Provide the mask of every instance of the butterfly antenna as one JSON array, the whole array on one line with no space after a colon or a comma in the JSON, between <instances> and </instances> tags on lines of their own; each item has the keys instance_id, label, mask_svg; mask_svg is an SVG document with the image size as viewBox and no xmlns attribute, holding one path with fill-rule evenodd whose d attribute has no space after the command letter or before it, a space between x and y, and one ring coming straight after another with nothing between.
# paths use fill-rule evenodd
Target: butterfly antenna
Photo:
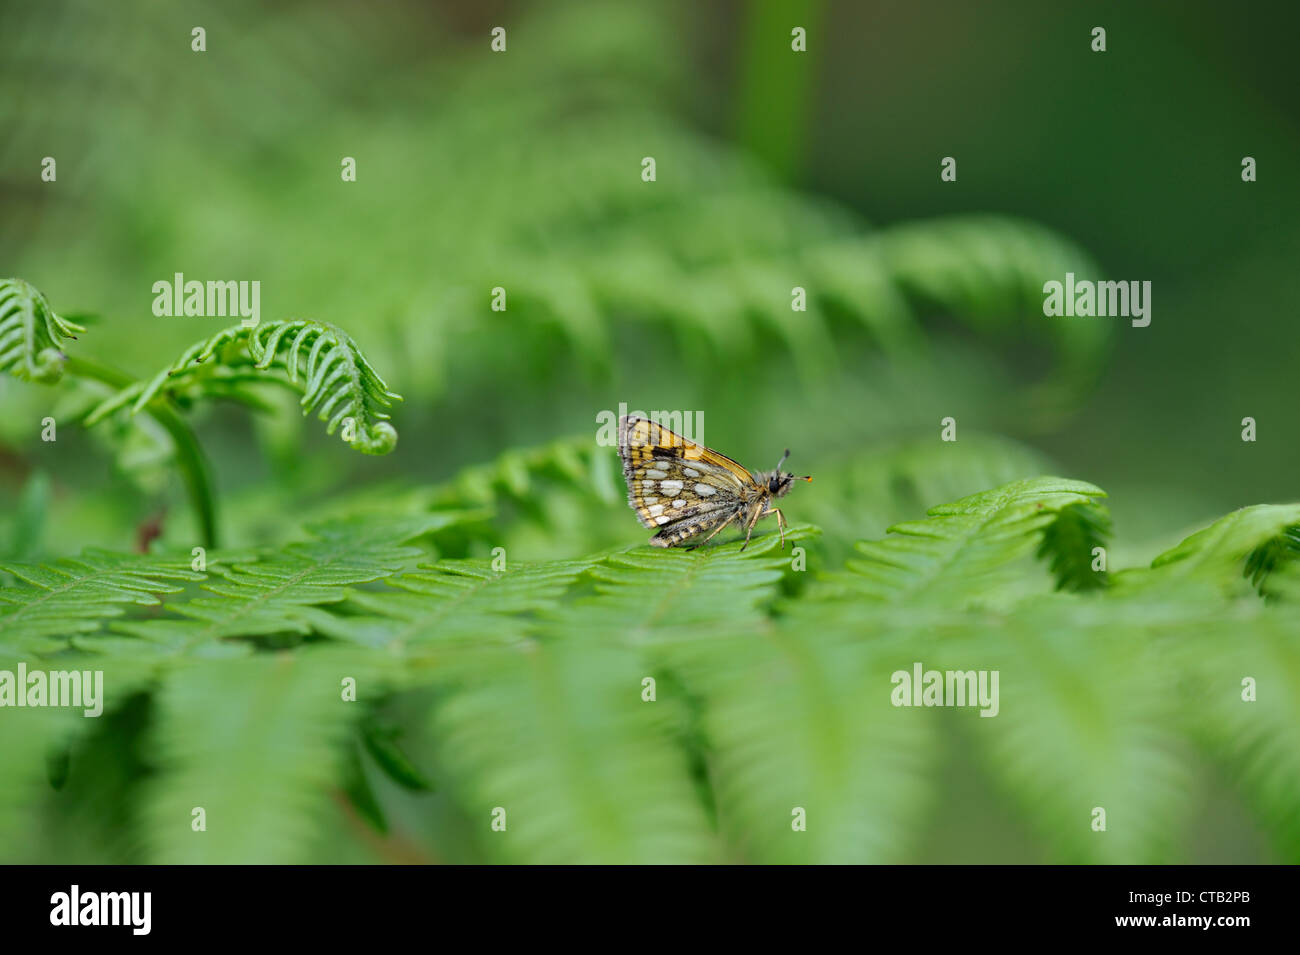
<instances>
[{"instance_id":1,"label":"butterfly antenna","mask_svg":"<svg viewBox=\"0 0 1300 955\"><path fill-rule=\"evenodd\" d=\"M790 450L786 449L783 456L778 463L775 470L779 473L783 465L788 458L790 454Z\"/></svg>"}]
</instances>

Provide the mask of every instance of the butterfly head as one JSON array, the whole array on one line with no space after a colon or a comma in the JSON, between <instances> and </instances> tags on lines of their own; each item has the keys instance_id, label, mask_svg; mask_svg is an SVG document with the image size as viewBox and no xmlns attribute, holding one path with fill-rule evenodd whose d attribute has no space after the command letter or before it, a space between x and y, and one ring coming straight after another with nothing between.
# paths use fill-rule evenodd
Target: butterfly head
<instances>
[{"instance_id":1,"label":"butterfly head","mask_svg":"<svg viewBox=\"0 0 1300 955\"><path fill-rule=\"evenodd\" d=\"M796 479L811 482L811 476L798 476L781 470L790 453L787 448L776 468L770 472L764 472L760 479L766 484L768 492L774 497L782 497L788 492Z\"/></svg>"}]
</instances>

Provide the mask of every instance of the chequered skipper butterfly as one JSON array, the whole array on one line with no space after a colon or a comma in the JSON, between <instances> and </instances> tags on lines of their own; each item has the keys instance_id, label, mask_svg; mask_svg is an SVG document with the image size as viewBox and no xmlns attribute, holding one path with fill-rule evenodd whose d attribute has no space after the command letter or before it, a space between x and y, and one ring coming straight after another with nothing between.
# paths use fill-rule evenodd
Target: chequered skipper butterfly
<instances>
[{"instance_id":1,"label":"chequered skipper butterfly","mask_svg":"<svg viewBox=\"0 0 1300 955\"><path fill-rule=\"evenodd\" d=\"M708 536L694 546L702 546L733 522L746 530L744 550L759 518L776 514L783 549L785 520L781 510L772 506L773 500L787 494L795 479L811 481L811 477L798 477L780 470L790 453L787 449L774 471L753 473L727 456L683 437L649 419L627 415L619 420L619 449L629 493L629 503L644 526L659 529L649 543L662 547L672 547L709 530Z\"/></svg>"}]
</instances>

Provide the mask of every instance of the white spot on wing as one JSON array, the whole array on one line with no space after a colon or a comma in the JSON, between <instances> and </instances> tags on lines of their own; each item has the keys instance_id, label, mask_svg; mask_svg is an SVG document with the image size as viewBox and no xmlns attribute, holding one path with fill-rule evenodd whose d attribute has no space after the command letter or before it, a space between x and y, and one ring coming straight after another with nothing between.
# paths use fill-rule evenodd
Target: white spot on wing
<instances>
[{"instance_id":1,"label":"white spot on wing","mask_svg":"<svg viewBox=\"0 0 1300 955\"><path fill-rule=\"evenodd\" d=\"M665 505L661 504L655 504L649 507L649 514L656 517L662 514Z\"/></svg>"},{"instance_id":2,"label":"white spot on wing","mask_svg":"<svg viewBox=\"0 0 1300 955\"><path fill-rule=\"evenodd\" d=\"M691 478L695 478L699 477L701 472L691 468L683 468L684 475Z\"/></svg>"},{"instance_id":3,"label":"white spot on wing","mask_svg":"<svg viewBox=\"0 0 1300 955\"><path fill-rule=\"evenodd\" d=\"M680 508L685 507L688 503L687 499L679 498L672 502L672 508Z\"/></svg>"},{"instance_id":4,"label":"white spot on wing","mask_svg":"<svg viewBox=\"0 0 1300 955\"><path fill-rule=\"evenodd\" d=\"M650 469L645 472L645 477L651 479L660 480L668 477L668 472L655 469Z\"/></svg>"},{"instance_id":5,"label":"white spot on wing","mask_svg":"<svg viewBox=\"0 0 1300 955\"><path fill-rule=\"evenodd\" d=\"M717 492L716 488L710 485L702 483L697 483L694 487L695 494L705 497L711 496Z\"/></svg>"},{"instance_id":6,"label":"white spot on wing","mask_svg":"<svg viewBox=\"0 0 1300 955\"><path fill-rule=\"evenodd\" d=\"M664 496L669 497L674 497L683 489L683 482L679 480L664 480L659 484L659 489Z\"/></svg>"},{"instance_id":7,"label":"white spot on wing","mask_svg":"<svg viewBox=\"0 0 1300 955\"><path fill-rule=\"evenodd\" d=\"M668 515L661 515L656 518L656 522L659 526L669 522L670 518Z\"/></svg>"}]
</instances>

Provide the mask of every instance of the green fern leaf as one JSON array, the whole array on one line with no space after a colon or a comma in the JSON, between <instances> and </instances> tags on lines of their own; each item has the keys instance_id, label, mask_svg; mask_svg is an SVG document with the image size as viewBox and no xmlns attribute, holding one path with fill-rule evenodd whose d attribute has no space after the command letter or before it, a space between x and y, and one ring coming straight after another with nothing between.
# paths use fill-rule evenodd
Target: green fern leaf
<instances>
[{"instance_id":1,"label":"green fern leaf","mask_svg":"<svg viewBox=\"0 0 1300 955\"><path fill-rule=\"evenodd\" d=\"M594 558L578 561L555 561L511 564L506 571L495 572L487 560L444 560L412 573L387 579L391 589L350 592L346 615L322 614L312 618L317 629L333 637L354 641L396 654L424 646L470 641L481 646L500 640L518 640L536 627L535 614L555 607L574 581L598 561Z\"/></svg>"},{"instance_id":2,"label":"green fern leaf","mask_svg":"<svg viewBox=\"0 0 1300 955\"><path fill-rule=\"evenodd\" d=\"M595 581L596 596L571 605L551 620L548 629L557 635L569 633L616 634L628 642L669 641L700 633L717 636L730 632L752 632L767 626L767 610L778 594L777 586L791 561L780 553L777 531L755 536L742 554L743 539L692 551L644 547L625 553L612 554L589 572ZM817 535L819 530L808 525L793 525L786 530L787 547Z\"/></svg>"},{"instance_id":3,"label":"green fern leaf","mask_svg":"<svg viewBox=\"0 0 1300 955\"><path fill-rule=\"evenodd\" d=\"M459 514L431 514L412 518L374 518L330 523L309 528L316 539L288 545L281 550L262 554L260 559L219 568L218 576L203 588L213 594L167 605L173 616L149 620L120 622L112 629L181 652L205 652L220 640L282 634L308 635L311 631L311 608L343 600L349 586L378 580L398 572L423 551L401 543L458 520Z\"/></svg>"},{"instance_id":4,"label":"green fern leaf","mask_svg":"<svg viewBox=\"0 0 1300 955\"><path fill-rule=\"evenodd\" d=\"M179 664L165 679L157 700L158 712L150 747L158 771L145 798L141 834L151 861L170 864L283 863L304 861L313 839L321 835L332 788L343 784L343 753L351 725L363 715L357 704L343 700L342 680L356 679L360 700L383 691L374 662L331 648L315 648L288 655L261 655L237 660L201 660ZM205 814L206 831L195 831L197 808Z\"/></svg>"},{"instance_id":5,"label":"green fern leaf","mask_svg":"<svg viewBox=\"0 0 1300 955\"><path fill-rule=\"evenodd\" d=\"M1270 843L1280 862L1300 864L1300 816L1296 811L1300 782L1300 650L1300 626L1291 614L1264 609L1247 622L1238 615L1209 623L1202 618L1187 629L1197 636L1177 648L1177 670L1186 675L1187 718L1214 759L1216 770L1224 771L1272 837Z\"/></svg>"},{"instance_id":6,"label":"green fern leaf","mask_svg":"<svg viewBox=\"0 0 1300 955\"><path fill-rule=\"evenodd\" d=\"M1053 465L1044 455L1020 443L995 436L966 432L959 443L941 443L929 437L879 443L818 465L810 494L801 494L797 506L799 515L823 528L825 536L817 548L829 566L839 566L850 556L854 543L863 537L886 533L889 527L914 515L938 501L951 501L1018 480L1026 474L1051 473Z\"/></svg>"},{"instance_id":7,"label":"green fern leaf","mask_svg":"<svg viewBox=\"0 0 1300 955\"><path fill-rule=\"evenodd\" d=\"M35 846L32 830L33 806L39 805L51 786L47 780L46 761L49 752L65 748L87 722L78 711L58 708L6 708L0 721L0 806L0 864L35 863L43 860L27 855ZM0 669L17 672L18 657L11 659L0 654Z\"/></svg>"},{"instance_id":8,"label":"green fern leaf","mask_svg":"<svg viewBox=\"0 0 1300 955\"><path fill-rule=\"evenodd\" d=\"M348 335L334 326L316 322L298 320L258 326L250 338L250 346L259 370L266 370L274 364L287 367L290 380L297 384L301 367L303 394L301 401L305 414L314 411L322 421L327 421L327 433L332 434L343 420L350 417L356 421L356 436L352 442L354 447L371 454L389 453L396 445L397 432L387 421L387 411L400 396L390 391Z\"/></svg>"},{"instance_id":9,"label":"green fern leaf","mask_svg":"<svg viewBox=\"0 0 1300 955\"><path fill-rule=\"evenodd\" d=\"M473 671L459 666L439 671L446 692L430 718L448 791L465 814L466 825L488 857L510 862L575 863L705 863L719 860L719 848L697 796L685 756L674 745L667 705L642 701L646 664L633 649L605 638L579 637L478 654ZM468 672L491 673L491 679L466 679ZM505 830L492 831L495 819Z\"/></svg>"},{"instance_id":10,"label":"green fern leaf","mask_svg":"<svg viewBox=\"0 0 1300 955\"><path fill-rule=\"evenodd\" d=\"M0 649L0 670L17 675L19 663L26 663L27 671L102 672L96 704L100 710L99 717L86 718L86 708L54 706L22 707L7 705L0 711L0 831L0 863L49 864L34 811L56 788L47 768L51 759L66 760L70 751L99 727L103 719L118 711L129 698L149 688L157 670L152 661L93 659L66 653L38 664L26 653L11 657ZM102 818L104 810L99 806L93 817ZM77 772L75 760L70 770Z\"/></svg>"},{"instance_id":11,"label":"green fern leaf","mask_svg":"<svg viewBox=\"0 0 1300 955\"><path fill-rule=\"evenodd\" d=\"M1243 572L1261 595L1291 601L1300 595L1300 576L1297 572L1300 568L1300 525L1292 525L1285 528L1282 533L1256 548L1247 556Z\"/></svg>"},{"instance_id":12,"label":"green fern leaf","mask_svg":"<svg viewBox=\"0 0 1300 955\"><path fill-rule=\"evenodd\" d=\"M1017 482L929 509L929 519L895 525L885 540L859 543L858 549L864 558L848 562L850 573L834 576L833 582L858 598L882 602L919 604L935 608L1007 604L1040 589L1035 576L1022 574L1018 562L1032 552L1042 533L1070 506L1096 507L1095 500L1106 495L1099 488L1083 482L1043 477Z\"/></svg>"},{"instance_id":13,"label":"green fern leaf","mask_svg":"<svg viewBox=\"0 0 1300 955\"><path fill-rule=\"evenodd\" d=\"M802 624L763 637L753 634L727 639L676 643L661 650L662 663L698 701L699 718L720 827L737 861L772 863L874 863L902 861L925 811L930 790L925 778L933 747L933 723L925 716L889 706L890 669L880 645L862 640L865 633L817 629Z\"/></svg>"},{"instance_id":14,"label":"green fern leaf","mask_svg":"<svg viewBox=\"0 0 1300 955\"><path fill-rule=\"evenodd\" d=\"M372 719L362 725L363 742L366 750L388 777L406 789L418 792L430 791L435 787L409 757L400 744L401 728L390 725L382 725Z\"/></svg>"},{"instance_id":15,"label":"green fern leaf","mask_svg":"<svg viewBox=\"0 0 1300 955\"><path fill-rule=\"evenodd\" d=\"M0 570L14 578L14 583L0 589L0 644L11 652L46 653L67 648L70 635L97 632L104 621L121 616L127 605L157 606L160 602L159 595L182 592L182 582L204 580L207 575L191 570L189 557L160 558L125 555L90 549L77 558L67 558L50 565L0 563Z\"/></svg>"},{"instance_id":16,"label":"green fern leaf","mask_svg":"<svg viewBox=\"0 0 1300 955\"><path fill-rule=\"evenodd\" d=\"M1207 599L1216 593L1226 596L1239 596L1251 593L1250 582L1262 587L1271 570L1280 563L1285 563L1291 551L1289 544L1292 530L1300 521L1300 504L1260 505L1239 509L1188 537L1175 547L1155 558L1150 567L1127 570L1115 575L1114 585L1121 594L1140 594L1153 588L1176 589L1189 596L1198 595L1196 599Z\"/></svg>"},{"instance_id":17,"label":"green fern leaf","mask_svg":"<svg viewBox=\"0 0 1300 955\"><path fill-rule=\"evenodd\" d=\"M22 279L0 279L0 372L7 371L21 379L48 384L57 382L63 374L65 357L61 349L62 340L75 338L84 328L55 314L42 294Z\"/></svg>"},{"instance_id":18,"label":"green fern leaf","mask_svg":"<svg viewBox=\"0 0 1300 955\"><path fill-rule=\"evenodd\" d=\"M388 410L402 397L390 391L348 334L330 324L300 320L263 323L252 329L234 325L187 349L173 364L148 381L135 383L104 400L85 419L89 425L130 404L133 415L164 394L187 403L201 397L228 396L244 397L243 386L262 381L281 381L278 372L287 375L287 383L302 392L301 403L304 414L315 413L330 435L349 420L354 434L349 441L354 448L370 454L386 454L396 446L397 433L389 422Z\"/></svg>"},{"instance_id":19,"label":"green fern leaf","mask_svg":"<svg viewBox=\"0 0 1300 955\"><path fill-rule=\"evenodd\" d=\"M1106 570L1093 570L1095 549L1105 547L1111 531L1111 523L1108 509L1098 504L1083 505L1075 504L1062 508L1054 521L1045 527L1037 557L1048 560L1050 568L1057 581L1058 589L1070 591L1085 591L1105 588L1109 579Z\"/></svg>"},{"instance_id":20,"label":"green fern leaf","mask_svg":"<svg viewBox=\"0 0 1300 955\"><path fill-rule=\"evenodd\" d=\"M1191 808L1190 748L1183 737L1178 686L1169 679L1154 626L1145 632L1131 622L1122 604L1092 618L1071 602L1081 598L1060 597L1066 603L1042 604L972 632L960 647L936 647L926 662L945 669L970 670L976 653L981 669L999 670L999 710L995 718L969 720L968 736L988 754L988 761L1056 861L1074 863L1162 863L1183 861L1172 855L1176 846L1186 842L1183 829ZM1097 808L1105 811L1104 832L1093 830Z\"/></svg>"}]
</instances>

